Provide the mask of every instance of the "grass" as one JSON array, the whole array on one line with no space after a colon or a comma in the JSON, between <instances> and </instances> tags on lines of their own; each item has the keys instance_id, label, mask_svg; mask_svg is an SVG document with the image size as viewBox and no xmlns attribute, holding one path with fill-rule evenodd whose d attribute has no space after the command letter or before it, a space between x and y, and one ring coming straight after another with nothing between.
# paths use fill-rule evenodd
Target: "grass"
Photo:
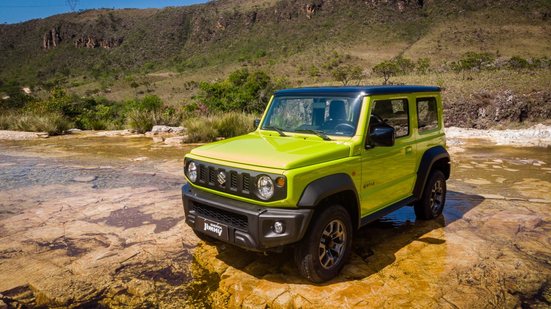
<instances>
[{"instance_id":1,"label":"grass","mask_svg":"<svg viewBox=\"0 0 551 309\"><path fill-rule=\"evenodd\" d=\"M50 135L57 135L62 134L73 126L63 115L55 113L51 113L39 115L37 114L25 112L12 112L0 115L0 129L7 130L25 131L32 132L46 132Z\"/></svg>"},{"instance_id":2,"label":"grass","mask_svg":"<svg viewBox=\"0 0 551 309\"><path fill-rule=\"evenodd\" d=\"M188 142L194 143L197 142L208 142L213 141L220 137L228 138L245 134L254 131L253 124L255 117L254 115L235 112L221 114L198 118L200 117L191 118L184 121L183 125L186 129L186 134L188 137Z\"/></svg>"}]
</instances>

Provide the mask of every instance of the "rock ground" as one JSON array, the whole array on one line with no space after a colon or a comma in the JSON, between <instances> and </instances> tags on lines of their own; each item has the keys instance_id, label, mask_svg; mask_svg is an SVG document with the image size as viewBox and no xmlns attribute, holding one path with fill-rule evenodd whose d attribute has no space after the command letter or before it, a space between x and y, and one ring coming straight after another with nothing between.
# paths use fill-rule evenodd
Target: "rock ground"
<instances>
[{"instance_id":1,"label":"rock ground","mask_svg":"<svg viewBox=\"0 0 551 309\"><path fill-rule=\"evenodd\" d=\"M434 221L416 221L411 208L406 207L360 230L353 245L354 254L341 275L327 284L313 285L297 276L289 251L266 256L247 252L224 244L209 244L199 241L184 221L179 189L182 180L181 159L184 151L164 153L147 139L97 137L93 139L57 138L33 142L0 142L0 300L9 306L48 307L148 306L173 307L321 308L384 307L446 308L499 307L549 307L551 303L551 248L551 213L551 154L545 149L502 148L484 144L471 146L468 141L451 146L454 162L446 209L443 216ZM90 182L73 181L80 176Z\"/></svg>"}]
</instances>

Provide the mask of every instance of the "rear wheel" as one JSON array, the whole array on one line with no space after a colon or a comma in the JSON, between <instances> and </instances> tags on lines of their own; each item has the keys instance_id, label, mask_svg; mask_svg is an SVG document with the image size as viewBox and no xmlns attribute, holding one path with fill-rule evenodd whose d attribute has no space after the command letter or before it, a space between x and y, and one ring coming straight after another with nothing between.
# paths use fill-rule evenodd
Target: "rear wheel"
<instances>
[{"instance_id":1,"label":"rear wheel","mask_svg":"<svg viewBox=\"0 0 551 309\"><path fill-rule=\"evenodd\" d=\"M311 227L303 239L295 248L295 261L302 276L315 283L320 283L331 279L338 275L349 258L351 250L352 234L352 226L350 217L347 211L341 205L330 205L319 214Z\"/></svg>"},{"instance_id":2,"label":"rear wheel","mask_svg":"<svg viewBox=\"0 0 551 309\"><path fill-rule=\"evenodd\" d=\"M430 173L429 179L425 187L424 191L420 200L416 202L414 206L416 217L419 219L432 219L438 217L442 212L444 207L446 195L446 180L442 171L438 170L435 170Z\"/></svg>"}]
</instances>

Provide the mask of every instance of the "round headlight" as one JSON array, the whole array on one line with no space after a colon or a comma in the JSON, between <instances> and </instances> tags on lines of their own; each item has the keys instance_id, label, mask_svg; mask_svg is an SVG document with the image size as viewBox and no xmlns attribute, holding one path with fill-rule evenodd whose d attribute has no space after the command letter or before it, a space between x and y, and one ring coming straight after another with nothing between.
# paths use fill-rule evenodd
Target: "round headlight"
<instances>
[{"instance_id":1,"label":"round headlight","mask_svg":"<svg viewBox=\"0 0 551 309\"><path fill-rule=\"evenodd\" d=\"M195 163L194 162L190 162L188 165L187 170L187 175L190 181L195 182L197 178L197 167Z\"/></svg>"},{"instance_id":2,"label":"round headlight","mask_svg":"<svg viewBox=\"0 0 551 309\"><path fill-rule=\"evenodd\" d=\"M261 199L266 200L270 199L273 196L274 192L274 185L273 181L269 176L263 175L258 178L257 183L257 189L258 195Z\"/></svg>"}]
</instances>

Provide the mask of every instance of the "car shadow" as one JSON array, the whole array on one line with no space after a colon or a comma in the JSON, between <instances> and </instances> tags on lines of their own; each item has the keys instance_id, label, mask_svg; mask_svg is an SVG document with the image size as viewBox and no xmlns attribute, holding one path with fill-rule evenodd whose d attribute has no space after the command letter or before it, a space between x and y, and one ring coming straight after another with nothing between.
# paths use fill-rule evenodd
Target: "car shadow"
<instances>
[{"instance_id":1,"label":"car shadow","mask_svg":"<svg viewBox=\"0 0 551 309\"><path fill-rule=\"evenodd\" d=\"M445 239L424 236L430 231L447 226L460 219L468 212L479 205L485 199L481 196L452 191L448 191L445 209L443 215L434 220L416 220L413 207L404 207L361 228L356 234L352 246L352 255L350 260L338 277L320 285L328 285L340 282L354 280L360 280L370 276L396 261L396 252L413 242L417 241L426 243L430 245L440 245L446 243ZM292 248L286 248L283 252L263 254L255 253L219 242L214 243L218 252L216 258L231 266L257 278L281 283L312 284L299 275L294 263Z\"/></svg>"}]
</instances>

